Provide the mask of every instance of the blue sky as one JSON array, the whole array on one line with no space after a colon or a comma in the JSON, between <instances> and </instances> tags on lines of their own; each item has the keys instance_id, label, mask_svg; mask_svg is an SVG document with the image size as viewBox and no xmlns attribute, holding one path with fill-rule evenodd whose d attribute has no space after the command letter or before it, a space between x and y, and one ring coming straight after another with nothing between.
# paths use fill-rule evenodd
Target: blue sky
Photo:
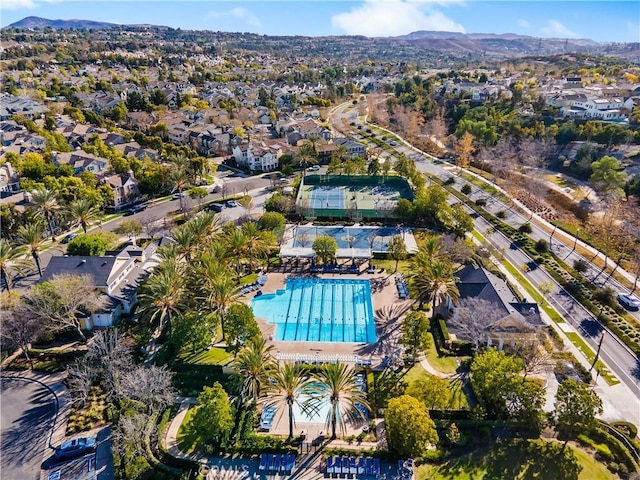
<instances>
[{"instance_id":1,"label":"blue sky","mask_svg":"<svg viewBox=\"0 0 640 480\"><path fill-rule=\"evenodd\" d=\"M433 0L305 0L203 1L138 1L120 0L106 2L90 0L0 0L0 25L5 26L26 16L33 15L53 19L84 19L117 23L148 23L186 29L200 29L255 33L271 35L343 35L390 36L406 34L418 30L459 31L469 33L518 33L536 37L589 38L597 41L640 42L640 4L637 0L615 1L523 1Z\"/></svg>"}]
</instances>

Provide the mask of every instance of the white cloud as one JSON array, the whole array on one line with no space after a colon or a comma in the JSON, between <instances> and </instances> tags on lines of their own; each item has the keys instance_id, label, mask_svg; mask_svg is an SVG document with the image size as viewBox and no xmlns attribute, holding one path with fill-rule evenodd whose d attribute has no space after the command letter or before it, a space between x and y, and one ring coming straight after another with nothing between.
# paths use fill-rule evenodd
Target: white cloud
<instances>
[{"instance_id":1,"label":"white cloud","mask_svg":"<svg viewBox=\"0 0 640 480\"><path fill-rule=\"evenodd\" d=\"M526 20L525 19L521 19L516 23L522 28L527 29L531 28L531 24Z\"/></svg>"},{"instance_id":2,"label":"white cloud","mask_svg":"<svg viewBox=\"0 0 640 480\"><path fill-rule=\"evenodd\" d=\"M241 21L251 26L257 27L261 26L261 22L259 18L249 10L243 7L237 7L226 11L210 11L207 16L206 19L227 20L232 20Z\"/></svg>"},{"instance_id":3,"label":"white cloud","mask_svg":"<svg viewBox=\"0 0 640 480\"><path fill-rule=\"evenodd\" d=\"M380 36L393 36L406 34L420 30L464 32L464 27L449 18L440 12L432 8L433 3L446 4L454 3L452 1L444 0L429 1L395 0L384 1L368 0L349 11L334 15L331 20L334 28L349 35L363 35L371 37Z\"/></svg>"},{"instance_id":4,"label":"white cloud","mask_svg":"<svg viewBox=\"0 0 640 480\"><path fill-rule=\"evenodd\" d=\"M541 28L540 32L546 35L552 36L567 37L579 37L579 34L571 30L567 27L558 21L552 19L548 21L546 26Z\"/></svg>"},{"instance_id":5,"label":"white cloud","mask_svg":"<svg viewBox=\"0 0 640 480\"><path fill-rule=\"evenodd\" d=\"M32 9L36 7L35 1L31 0L2 0L0 3L0 10L13 10L28 9Z\"/></svg>"}]
</instances>

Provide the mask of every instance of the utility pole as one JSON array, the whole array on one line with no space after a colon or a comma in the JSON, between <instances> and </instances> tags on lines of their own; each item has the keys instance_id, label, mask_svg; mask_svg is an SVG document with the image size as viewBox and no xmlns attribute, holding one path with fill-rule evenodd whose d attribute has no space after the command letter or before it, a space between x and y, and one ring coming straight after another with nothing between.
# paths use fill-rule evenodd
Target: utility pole
<instances>
[{"instance_id":1,"label":"utility pole","mask_svg":"<svg viewBox=\"0 0 640 480\"><path fill-rule=\"evenodd\" d=\"M599 358L600 353L602 344L603 342L606 331L603 331L600 339L598 345L597 351L589 371L590 374Z\"/></svg>"}]
</instances>

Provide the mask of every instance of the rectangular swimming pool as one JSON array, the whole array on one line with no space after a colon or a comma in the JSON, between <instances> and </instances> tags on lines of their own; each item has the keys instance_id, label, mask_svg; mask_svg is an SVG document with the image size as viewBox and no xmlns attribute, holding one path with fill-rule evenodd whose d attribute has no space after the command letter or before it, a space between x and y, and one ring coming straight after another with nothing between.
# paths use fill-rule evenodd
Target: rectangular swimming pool
<instances>
[{"instance_id":1,"label":"rectangular swimming pool","mask_svg":"<svg viewBox=\"0 0 640 480\"><path fill-rule=\"evenodd\" d=\"M256 316L267 319L268 322L276 325L275 340L284 341L374 343L376 339L375 324L371 296L369 280L339 279L290 278L286 281L286 289L254 298L251 305Z\"/></svg>"}]
</instances>

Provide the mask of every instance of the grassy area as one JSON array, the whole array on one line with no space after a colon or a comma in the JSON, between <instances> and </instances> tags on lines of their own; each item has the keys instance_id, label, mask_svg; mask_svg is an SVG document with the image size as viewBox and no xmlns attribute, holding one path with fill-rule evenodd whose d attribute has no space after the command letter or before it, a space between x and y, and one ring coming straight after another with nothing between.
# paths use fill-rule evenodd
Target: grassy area
<instances>
[{"instance_id":1,"label":"grassy area","mask_svg":"<svg viewBox=\"0 0 640 480\"><path fill-rule=\"evenodd\" d=\"M591 456L583 451L569 445L565 450L560 442L540 440L514 440L493 445L456 458L439 465L422 465L416 469L417 480L490 480L505 479L514 480L537 479L592 480L611 480L617 478Z\"/></svg>"},{"instance_id":2,"label":"grassy area","mask_svg":"<svg viewBox=\"0 0 640 480\"><path fill-rule=\"evenodd\" d=\"M185 363L201 365L228 365L233 360L233 356L231 353L220 347L212 347L214 348L197 353L193 355L188 353L180 355L180 360Z\"/></svg>"},{"instance_id":3,"label":"grassy area","mask_svg":"<svg viewBox=\"0 0 640 480\"><path fill-rule=\"evenodd\" d=\"M452 396L449 408L454 409L468 409L469 407L468 401L462 389L462 381L458 378L453 378L449 380ZM409 385L416 381L423 376L432 376L420 365L422 364L418 363L410 368L402 379Z\"/></svg>"},{"instance_id":4,"label":"grassy area","mask_svg":"<svg viewBox=\"0 0 640 480\"><path fill-rule=\"evenodd\" d=\"M452 374L456 372L458 366L454 357L446 356L439 356L435 344L433 337L431 336L429 344L429 348L425 352L426 359L431 366L438 371L444 374Z\"/></svg>"},{"instance_id":5,"label":"grassy area","mask_svg":"<svg viewBox=\"0 0 640 480\"><path fill-rule=\"evenodd\" d=\"M389 274L393 274L395 269L395 261L390 259L375 258L370 261L378 270L384 268L385 272ZM410 264L408 260L403 260L398 263L398 272L407 275L410 270Z\"/></svg>"},{"instance_id":6,"label":"grassy area","mask_svg":"<svg viewBox=\"0 0 640 480\"><path fill-rule=\"evenodd\" d=\"M202 442L200 435L191 427L191 418L195 410L193 407L188 410L178 431L176 438L177 446L183 453L190 454L195 453Z\"/></svg>"}]
</instances>

